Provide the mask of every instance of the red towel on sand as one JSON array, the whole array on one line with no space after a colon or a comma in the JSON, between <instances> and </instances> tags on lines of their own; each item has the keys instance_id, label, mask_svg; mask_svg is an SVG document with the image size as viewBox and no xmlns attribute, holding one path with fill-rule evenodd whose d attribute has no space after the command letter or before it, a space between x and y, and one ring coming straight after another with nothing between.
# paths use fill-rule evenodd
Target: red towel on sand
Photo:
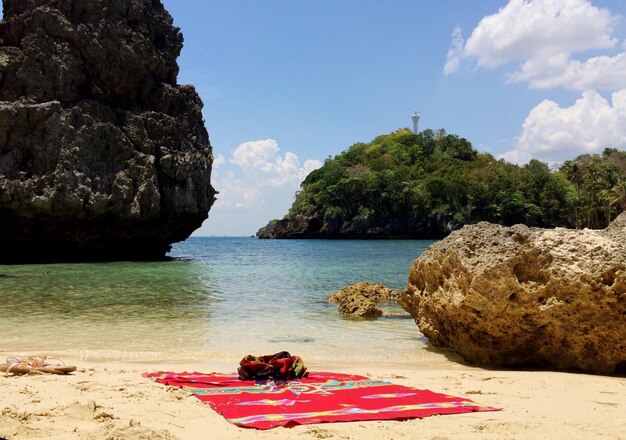
<instances>
[{"instance_id":1,"label":"red towel on sand","mask_svg":"<svg viewBox=\"0 0 626 440\"><path fill-rule=\"evenodd\" d=\"M495 411L499 409L480 406L470 400L393 384L360 376L334 373L311 372L308 377L281 383L256 384L252 381L241 381L236 374L168 373L152 373L144 375L164 384L180 387L194 394L197 398L206 403L232 423L245 428L268 429L280 426L329 422L371 420L403 420L413 418L421 418L437 414L454 414L478 411Z\"/></svg>"}]
</instances>

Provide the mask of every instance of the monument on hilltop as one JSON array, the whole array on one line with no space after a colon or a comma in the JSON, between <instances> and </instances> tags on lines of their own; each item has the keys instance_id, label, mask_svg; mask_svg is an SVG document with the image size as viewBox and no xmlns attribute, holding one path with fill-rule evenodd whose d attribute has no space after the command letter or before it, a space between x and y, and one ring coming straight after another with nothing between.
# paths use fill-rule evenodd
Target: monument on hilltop
<instances>
[{"instance_id":1,"label":"monument on hilltop","mask_svg":"<svg viewBox=\"0 0 626 440\"><path fill-rule=\"evenodd\" d=\"M418 126L420 117L420 113L416 111L414 111L412 115L413 127L413 131L416 135L418 132Z\"/></svg>"}]
</instances>

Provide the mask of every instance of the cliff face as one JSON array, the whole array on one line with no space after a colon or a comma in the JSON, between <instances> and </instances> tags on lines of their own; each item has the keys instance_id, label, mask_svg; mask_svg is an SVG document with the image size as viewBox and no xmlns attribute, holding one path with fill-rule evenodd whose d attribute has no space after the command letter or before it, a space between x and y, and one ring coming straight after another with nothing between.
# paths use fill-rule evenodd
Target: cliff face
<instances>
[{"instance_id":1,"label":"cliff face","mask_svg":"<svg viewBox=\"0 0 626 440\"><path fill-rule=\"evenodd\" d=\"M142 259L163 257L173 242L183 240L207 218L216 193L209 183L213 156L201 113L202 103L193 87L176 85L178 70L176 62L184 40L159 0L3 0L4 19L0 24L0 248L2 261L86 259Z\"/></svg>"},{"instance_id":2,"label":"cliff face","mask_svg":"<svg viewBox=\"0 0 626 440\"><path fill-rule=\"evenodd\" d=\"M484 366L524 366L557 369L574 369L597 373L611 373L626 366L626 227L625 212L604 231L529 228L522 225L507 227L485 223L465 227L430 247L413 265L410 271L408 289L401 295L400 304L414 317L419 328L434 345L452 348L471 362Z\"/></svg>"},{"instance_id":3,"label":"cliff face","mask_svg":"<svg viewBox=\"0 0 626 440\"><path fill-rule=\"evenodd\" d=\"M255 234L260 239L313 239L317 238L326 239L369 239L386 238L440 239L444 237L452 231L452 225L446 222L444 218L426 219L421 219L413 217L395 218L358 218L346 219L339 217L325 217L323 211L319 211L311 215L298 214L279 220L272 220Z\"/></svg>"}]
</instances>

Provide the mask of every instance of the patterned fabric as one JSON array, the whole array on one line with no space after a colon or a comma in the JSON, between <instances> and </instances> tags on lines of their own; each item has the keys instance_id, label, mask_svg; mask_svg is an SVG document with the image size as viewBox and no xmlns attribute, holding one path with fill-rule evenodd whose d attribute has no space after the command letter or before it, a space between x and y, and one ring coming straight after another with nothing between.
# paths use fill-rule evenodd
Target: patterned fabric
<instances>
[{"instance_id":1,"label":"patterned fabric","mask_svg":"<svg viewBox=\"0 0 626 440\"><path fill-rule=\"evenodd\" d=\"M291 379L298 379L307 376L306 368L302 359L298 356L292 356L289 352L283 351L275 354L262 356L246 355L240 362L240 366L238 369L239 380L257 380L280 379L284 380Z\"/></svg>"},{"instance_id":2,"label":"patterned fabric","mask_svg":"<svg viewBox=\"0 0 626 440\"><path fill-rule=\"evenodd\" d=\"M281 383L269 382L257 385L252 381L241 381L236 374L168 373L144 374L160 383L182 388L194 394L198 399L207 404L233 424L246 428L269 429L281 426L330 422L373 420L403 420L413 418L421 418L437 414L454 414L481 411L495 411L499 409L479 405L469 400L393 384L360 376L334 373L311 372L308 377Z\"/></svg>"}]
</instances>

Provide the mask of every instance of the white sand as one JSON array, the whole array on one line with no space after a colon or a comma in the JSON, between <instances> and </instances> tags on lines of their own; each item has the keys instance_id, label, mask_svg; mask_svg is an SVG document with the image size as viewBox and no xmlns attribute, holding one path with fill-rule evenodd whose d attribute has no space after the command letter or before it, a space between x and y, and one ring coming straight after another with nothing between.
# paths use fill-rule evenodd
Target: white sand
<instances>
[{"instance_id":1,"label":"white sand","mask_svg":"<svg viewBox=\"0 0 626 440\"><path fill-rule=\"evenodd\" d=\"M451 362L449 369L435 369L385 366L365 369L359 366L309 364L310 369L360 374L401 384L469 398L485 406L502 407L503 411L427 417L423 420L319 424L260 431L239 428L231 424L185 391L160 385L142 377L140 373L163 370L170 371L234 372L237 360L232 365L215 363L192 364L92 364L75 361L80 370L69 376L42 375L15 377L0 376L0 436L9 440L32 439L105 439L109 440L158 439L306 439L426 439L430 440L489 439L626 439L626 382L624 378L548 372L492 371L461 366Z\"/></svg>"}]
</instances>

